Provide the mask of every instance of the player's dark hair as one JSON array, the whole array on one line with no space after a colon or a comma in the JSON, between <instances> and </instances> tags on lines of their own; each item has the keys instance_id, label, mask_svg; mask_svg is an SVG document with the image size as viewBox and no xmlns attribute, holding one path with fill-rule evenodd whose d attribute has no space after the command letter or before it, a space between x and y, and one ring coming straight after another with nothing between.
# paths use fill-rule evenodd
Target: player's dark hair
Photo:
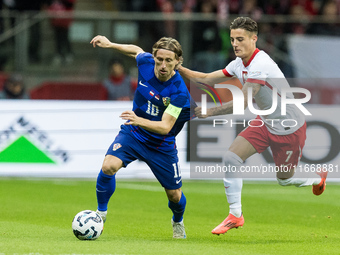
<instances>
[{"instance_id":1,"label":"player's dark hair","mask_svg":"<svg viewBox=\"0 0 340 255\"><path fill-rule=\"evenodd\" d=\"M169 50L175 53L175 58L180 61L181 64L183 61L183 56L182 58L183 53L182 48L180 44L177 40L170 37L163 37L155 43L152 48L152 54L155 56L158 50L161 49Z\"/></svg>"},{"instance_id":2,"label":"player's dark hair","mask_svg":"<svg viewBox=\"0 0 340 255\"><path fill-rule=\"evenodd\" d=\"M238 17L231 23L230 28L231 29L243 29L249 32L255 33L257 36L258 32L258 26L256 22L252 19L248 17Z\"/></svg>"}]
</instances>

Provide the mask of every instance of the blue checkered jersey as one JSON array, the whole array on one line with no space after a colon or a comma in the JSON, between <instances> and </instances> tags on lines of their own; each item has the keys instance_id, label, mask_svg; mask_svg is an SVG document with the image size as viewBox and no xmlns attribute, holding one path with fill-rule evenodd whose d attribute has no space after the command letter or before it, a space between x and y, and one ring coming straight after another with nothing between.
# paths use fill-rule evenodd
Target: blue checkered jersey
<instances>
[{"instance_id":1,"label":"blue checkered jersey","mask_svg":"<svg viewBox=\"0 0 340 255\"><path fill-rule=\"evenodd\" d=\"M192 99L186 86L182 78L178 72L167 81L162 82L157 79L154 73L155 62L151 53L139 53L136 59L139 73L137 90L135 92L133 103L133 110L137 116L154 121L161 121L164 112L169 104L182 108L181 112L172 129L167 135L162 135L148 131L140 127L131 125L122 127L125 129L129 129L135 137L146 145L149 146L166 151L176 148L175 141L175 137L181 130L186 121L190 120L193 115L189 107L196 107L195 103Z\"/></svg>"}]
</instances>

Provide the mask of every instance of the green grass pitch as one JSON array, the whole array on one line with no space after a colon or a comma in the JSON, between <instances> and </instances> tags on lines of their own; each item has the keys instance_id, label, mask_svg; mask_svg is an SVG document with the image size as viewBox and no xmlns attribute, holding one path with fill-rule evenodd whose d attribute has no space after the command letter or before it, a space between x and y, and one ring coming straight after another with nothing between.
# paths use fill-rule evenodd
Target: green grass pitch
<instances>
[{"instance_id":1,"label":"green grass pitch","mask_svg":"<svg viewBox=\"0 0 340 255\"><path fill-rule=\"evenodd\" d=\"M167 206L166 195L158 183L153 181L137 181L117 180L117 190L109 204L109 211L103 234L96 241L80 241L72 234L71 223L73 218L79 211L87 209L96 210L95 180L57 180L51 179L33 180L2 178L0 184L0 255L9 254L154 254L276 254L340 254L340 185L329 183L324 194L318 197L312 194L311 188L282 187L272 182L245 182L243 189L243 211L245 218L244 228L230 230L227 234L218 236L212 235L210 231L227 216L228 209L222 181L184 181L183 190L187 198L187 207L184 220L187 236L187 240L172 240L171 213Z\"/></svg>"}]
</instances>

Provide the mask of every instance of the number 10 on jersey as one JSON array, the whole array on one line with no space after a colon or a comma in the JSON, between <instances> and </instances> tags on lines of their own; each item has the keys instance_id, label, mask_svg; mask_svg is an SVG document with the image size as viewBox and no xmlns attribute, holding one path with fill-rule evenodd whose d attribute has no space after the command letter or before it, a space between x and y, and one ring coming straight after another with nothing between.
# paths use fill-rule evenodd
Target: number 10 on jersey
<instances>
[{"instance_id":1,"label":"number 10 on jersey","mask_svg":"<svg viewBox=\"0 0 340 255\"><path fill-rule=\"evenodd\" d=\"M149 114L153 116L158 116L159 112L159 110L158 106L157 106L153 104L149 101L148 102L148 107L146 111L147 114Z\"/></svg>"}]
</instances>

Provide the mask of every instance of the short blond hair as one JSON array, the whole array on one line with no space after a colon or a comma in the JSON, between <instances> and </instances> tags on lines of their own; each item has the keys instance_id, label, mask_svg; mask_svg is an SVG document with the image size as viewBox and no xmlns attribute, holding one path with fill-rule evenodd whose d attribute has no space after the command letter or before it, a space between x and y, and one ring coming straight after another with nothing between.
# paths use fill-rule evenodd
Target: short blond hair
<instances>
[{"instance_id":1,"label":"short blond hair","mask_svg":"<svg viewBox=\"0 0 340 255\"><path fill-rule=\"evenodd\" d=\"M175 53L175 58L180 61L180 64L184 63L183 62L183 56L182 58L183 53L182 48L180 44L176 39L169 37L163 37L160 39L153 45L152 49L152 53L155 57L159 49L163 49L171 51Z\"/></svg>"}]
</instances>

